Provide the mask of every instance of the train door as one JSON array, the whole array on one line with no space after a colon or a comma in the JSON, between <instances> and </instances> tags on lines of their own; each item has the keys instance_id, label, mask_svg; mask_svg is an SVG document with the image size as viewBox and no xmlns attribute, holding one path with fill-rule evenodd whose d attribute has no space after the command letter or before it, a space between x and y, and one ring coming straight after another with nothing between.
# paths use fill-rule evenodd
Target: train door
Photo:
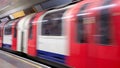
<instances>
[{"instance_id":1,"label":"train door","mask_svg":"<svg viewBox=\"0 0 120 68\"><path fill-rule=\"evenodd\" d=\"M120 15L118 14L120 10L117 8L120 8L120 6L116 4L120 4L120 2L117 0L105 0L101 2L100 1L93 4L92 5L90 9L90 11L88 11L89 15L87 16L85 24L86 23L87 23L86 25L89 32L88 39L89 37L88 53L88 63L87 68L91 67L92 68L119 68L120 66L120 54L119 56L120 51L119 50L120 46L119 45L118 47L120 38L119 33L119 29L118 31L116 30L120 28L119 21Z\"/></svg>"},{"instance_id":2,"label":"train door","mask_svg":"<svg viewBox=\"0 0 120 68\"><path fill-rule=\"evenodd\" d=\"M87 25L86 20L89 24L89 22L92 23L89 21L87 21L92 19L93 18L89 19L87 17L87 15L91 14L90 12L86 12L89 10L91 4L92 4L97 1L93 1L93 0L91 1L88 0L80 2L77 4L71 9L67 12L66 16L74 16L72 17L67 19L66 21L69 23L70 23L69 32L68 31L69 35L69 41L68 39L70 47L69 48L69 52L70 50L69 55L67 61L68 65L69 65L76 68L92 68L87 66L89 65L87 64L90 64L88 59L88 54L89 38L89 32L92 32L90 31L89 30L89 25Z\"/></svg>"},{"instance_id":3,"label":"train door","mask_svg":"<svg viewBox=\"0 0 120 68\"><path fill-rule=\"evenodd\" d=\"M17 33L17 51L18 51L22 52L27 53L27 46L28 34L28 30L27 30L29 26L28 25L29 21L34 15L35 14L31 14L21 19L18 24L17 31L18 35Z\"/></svg>"},{"instance_id":4,"label":"train door","mask_svg":"<svg viewBox=\"0 0 120 68\"><path fill-rule=\"evenodd\" d=\"M38 22L38 26L37 30L38 30L37 36L38 34L37 38L38 42L37 40L37 56L42 57L48 60L50 60L56 62L65 63L66 61L66 56L68 56L68 51L67 38L65 32L66 31L65 22L63 22L64 19L62 18L67 9L68 9L73 6L68 6L70 7L67 7L59 9L49 11L44 14L38 21L41 21L39 22Z\"/></svg>"},{"instance_id":5,"label":"train door","mask_svg":"<svg viewBox=\"0 0 120 68\"><path fill-rule=\"evenodd\" d=\"M16 52L17 46L17 25L20 20L19 18L17 21L16 19L16 21L12 23L12 48L11 46L12 50L15 50Z\"/></svg>"},{"instance_id":6,"label":"train door","mask_svg":"<svg viewBox=\"0 0 120 68\"><path fill-rule=\"evenodd\" d=\"M85 12L89 13L89 14L85 16L84 21L85 27L87 32L88 38L88 42L87 49L88 53L87 58L87 63L86 67L89 68L89 67L94 68L98 68L98 64L100 64L96 62L98 61L96 60L98 52L96 48L97 47L95 43L93 42L97 39L94 39L100 35L95 35L96 31L97 27L96 29L97 25L96 27L97 20L96 16L98 15L99 10L96 9L101 5L101 0L97 0L93 2L92 2L88 8L89 9Z\"/></svg>"},{"instance_id":7,"label":"train door","mask_svg":"<svg viewBox=\"0 0 120 68\"><path fill-rule=\"evenodd\" d=\"M120 68L120 52L119 48L120 48L118 39L119 40L120 38L118 29L120 27L118 23L119 23L119 21L120 15L118 14L119 15L115 14L120 12L118 11L120 11L120 9L117 8L120 8L120 1L118 0L105 0L101 3L100 7L102 6L104 8L99 8L97 9L98 11L97 13L99 14L95 17L97 18L96 23L96 29L95 27L96 31L95 32L97 33L93 34L96 36L94 41L95 47L94 45L95 49L94 51L97 52L96 55L95 60L97 64L97 68ZM109 7L106 7L107 6Z\"/></svg>"},{"instance_id":8,"label":"train door","mask_svg":"<svg viewBox=\"0 0 120 68\"><path fill-rule=\"evenodd\" d=\"M28 18L26 20L23 26L24 27L23 34L24 32L23 39L24 39L23 46L23 52L28 54L28 30L30 26L29 23L32 24L30 22L34 19L34 15L36 14L30 14L32 15ZM31 28L31 30L32 30L32 29Z\"/></svg>"},{"instance_id":9,"label":"train door","mask_svg":"<svg viewBox=\"0 0 120 68\"><path fill-rule=\"evenodd\" d=\"M9 22L4 26L3 35L3 48L11 49L12 41L12 23L15 21L11 21Z\"/></svg>"},{"instance_id":10,"label":"train door","mask_svg":"<svg viewBox=\"0 0 120 68\"><path fill-rule=\"evenodd\" d=\"M38 13L30 20L28 32L28 54L32 56L36 56L36 51L37 39L37 35L36 37L37 33L37 21L41 16L43 13L44 12L40 12Z\"/></svg>"}]
</instances>

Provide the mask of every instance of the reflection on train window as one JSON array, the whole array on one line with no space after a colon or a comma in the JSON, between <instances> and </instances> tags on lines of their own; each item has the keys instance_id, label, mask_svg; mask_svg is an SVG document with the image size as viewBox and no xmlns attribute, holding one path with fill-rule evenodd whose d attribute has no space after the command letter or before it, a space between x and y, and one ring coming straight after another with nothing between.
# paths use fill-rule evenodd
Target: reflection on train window
<instances>
[{"instance_id":1,"label":"reflection on train window","mask_svg":"<svg viewBox=\"0 0 120 68\"><path fill-rule=\"evenodd\" d=\"M11 35L12 31L12 27L9 25L7 26L5 26L5 35Z\"/></svg>"},{"instance_id":2,"label":"reflection on train window","mask_svg":"<svg viewBox=\"0 0 120 68\"><path fill-rule=\"evenodd\" d=\"M14 29L14 38L18 37L17 36L17 24Z\"/></svg>"},{"instance_id":3,"label":"reflection on train window","mask_svg":"<svg viewBox=\"0 0 120 68\"><path fill-rule=\"evenodd\" d=\"M29 32L29 39L32 39L32 23L30 23Z\"/></svg>"},{"instance_id":4,"label":"reflection on train window","mask_svg":"<svg viewBox=\"0 0 120 68\"><path fill-rule=\"evenodd\" d=\"M109 19L110 21L110 16L106 10L101 12L104 12L104 14L101 13L100 18L99 17L100 23L99 21L98 25L100 28L99 27L100 39L100 44L106 44L107 45L111 43L111 39L110 36L111 38L110 34L111 36L110 29L110 23Z\"/></svg>"},{"instance_id":5,"label":"reflection on train window","mask_svg":"<svg viewBox=\"0 0 120 68\"><path fill-rule=\"evenodd\" d=\"M81 6L83 7L80 8L80 12L78 14L78 22L76 23L77 29L76 33L77 31L77 37L76 35L77 41L77 42L82 43L87 43L88 41L87 42L87 37L85 29L85 28L84 24L85 26L84 22L84 18L85 16L81 14L84 14L86 12L84 11L89 5L89 3L87 3Z\"/></svg>"},{"instance_id":6,"label":"reflection on train window","mask_svg":"<svg viewBox=\"0 0 120 68\"><path fill-rule=\"evenodd\" d=\"M53 12L46 15L43 20L42 25L42 35L51 36L61 36L62 34L62 20L61 20L64 12L66 11L64 10L60 10L62 11Z\"/></svg>"},{"instance_id":7,"label":"reflection on train window","mask_svg":"<svg viewBox=\"0 0 120 68\"><path fill-rule=\"evenodd\" d=\"M111 33L110 29L111 31L110 27L111 23L110 19L111 17L110 18L111 14L109 8L104 8L106 9L102 9L100 12L98 19L99 19L98 24L99 29L100 37L99 36L100 42L98 43L107 45L111 44L111 35L110 31ZM103 7L104 5L108 5L113 2L111 1L113 0L107 0L103 3Z\"/></svg>"},{"instance_id":8,"label":"reflection on train window","mask_svg":"<svg viewBox=\"0 0 120 68\"><path fill-rule=\"evenodd\" d=\"M76 22L77 26L76 24L77 28L77 41L80 43L87 43L87 40L85 31L83 22L83 18L81 17L79 17L77 24Z\"/></svg>"},{"instance_id":9,"label":"reflection on train window","mask_svg":"<svg viewBox=\"0 0 120 68\"><path fill-rule=\"evenodd\" d=\"M33 28L32 23L35 17L35 16L30 20L29 27L30 25L29 30L29 39L32 39L33 34L32 31Z\"/></svg>"}]
</instances>

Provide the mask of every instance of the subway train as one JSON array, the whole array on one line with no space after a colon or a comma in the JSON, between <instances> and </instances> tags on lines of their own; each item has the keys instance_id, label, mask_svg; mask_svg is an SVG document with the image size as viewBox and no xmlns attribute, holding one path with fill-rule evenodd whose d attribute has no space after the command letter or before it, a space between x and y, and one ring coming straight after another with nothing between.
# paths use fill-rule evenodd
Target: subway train
<instances>
[{"instance_id":1,"label":"subway train","mask_svg":"<svg viewBox=\"0 0 120 68\"><path fill-rule=\"evenodd\" d=\"M120 32L119 30L120 26L119 22L120 18L120 1L118 0L84 0L75 4L69 5L61 8L57 8L55 9L42 11L38 13L34 13L18 19L7 22L6 23L4 22L0 24L0 44L3 48L10 49L14 51L22 52L31 56L35 56L39 57L55 62L64 64L72 67L73 68L120 68L120 40Z\"/></svg>"}]
</instances>

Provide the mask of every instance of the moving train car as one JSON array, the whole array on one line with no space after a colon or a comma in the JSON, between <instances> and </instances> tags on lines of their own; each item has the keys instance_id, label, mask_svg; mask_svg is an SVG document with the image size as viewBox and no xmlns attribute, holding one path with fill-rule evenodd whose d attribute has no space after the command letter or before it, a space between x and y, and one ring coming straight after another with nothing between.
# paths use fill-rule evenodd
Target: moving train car
<instances>
[{"instance_id":1,"label":"moving train car","mask_svg":"<svg viewBox=\"0 0 120 68\"><path fill-rule=\"evenodd\" d=\"M119 4L120 2L117 0L103 0L105 1L96 0L88 1L90 0L86 0L79 3L78 3L69 10L67 11L66 12L60 9L59 9L57 13L57 10L52 10L45 13L38 21L40 21L40 23L38 22L37 41L37 56L42 57L55 62L65 63L66 64L76 68L119 68L120 66L120 52L119 39L120 39L119 35L119 31L117 31L119 28L119 9L117 8L120 8ZM113 31L112 32L112 33L109 32Z\"/></svg>"},{"instance_id":2,"label":"moving train car","mask_svg":"<svg viewBox=\"0 0 120 68\"><path fill-rule=\"evenodd\" d=\"M97 0L93 2L92 3L91 1L89 5L87 2L82 3L84 2L79 3L70 10L68 12L67 16L71 16L74 15L74 17L73 18L69 18L68 17L67 22L72 24L70 24L70 27L73 27L68 29L70 29L70 36L69 34L70 41L69 39L70 45L70 55L68 58L68 64L76 68L120 68L120 48L119 44L120 38L120 32L119 30L120 26L119 22L120 18L120 13L119 15L120 9L120 1L118 0L107 0L99 1L101 0ZM78 10L75 10L76 9Z\"/></svg>"},{"instance_id":3,"label":"moving train car","mask_svg":"<svg viewBox=\"0 0 120 68\"><path fill-rule=\"evenodd\" d=\"M67 65L70 65L74 67L80 68L81 67L85 68L84 67L85 63L86 64L85 60L87 59L87 54L86 56L87 52L86 54L87 51L82 51L79 53L79 51L80 49L84 50L86 47L84 45L87 45L85 44L80 44L83 45L84 46L78 49L77 50L76 49L72 50L70 46L71 44L71 42L67 40L71 40L70 39L69 35L71 35L69 32L71 28L75 27L74 25L70 26L72 24L70 23L75 23L77 22L66 22L66 20L70 18L72 20L76 19L78 17L73 17L79 15L79 13L77 13L81 10L79 8L82 4L86 3L90 3L94 1L82 1L84 2L80 2L80 4L76 4L74 8L74 5L65 7L66 8L62 8L49 11L42 15L42 17L38 20L37 37L37 55L38 57L42 57L49 60L56 62L63 63ZM79 11L76 12L75 12L77 14L71 15L67 15L69 10L73 8L74 10L68 13L70 13L74 13L74 12L73 11L79 10ZM74 54L70 54L75 51L73 50L76 50L77 51L75 52L79 54L76 58L73 58ZM79 65L77 61L75 65L73 62L74 60L78 60L81 61ZM83 55L83 57L80 56L82 53ZM81 57L80 60L79 60L78 56L79 57ZM87 7L87 5L84 6ZM84 9L84 8L85 7L81 8ZM68 63L72 62L71 63L71 64ZM78 64L78 67L77 66Z\"/></svg>"},{"instance_id":4,"label":"moving train car","mask_svg":"<svg viewBox=\"0 0 120 68\"><path fill-rule=\"evenodd\" d=\"M48 60L55 62L62 63L70 66L74 68L120 68L120 45L119 47L120 33L119 29L120 27L119 23L120 15L120 1L118 0L102 0L104 1L98 0L84 0L74 5L48 11L44 13L39 13L38 15L32 14L25 17L20 20L17 27L17 51L23 52L30 55L35 56L41 57Z\"/></svg>"}]
</instances>

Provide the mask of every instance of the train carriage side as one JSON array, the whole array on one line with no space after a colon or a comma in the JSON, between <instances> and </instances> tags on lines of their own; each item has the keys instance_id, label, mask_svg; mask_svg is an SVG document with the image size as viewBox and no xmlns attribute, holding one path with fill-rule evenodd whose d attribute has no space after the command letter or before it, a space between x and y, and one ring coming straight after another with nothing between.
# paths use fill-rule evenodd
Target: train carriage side
<instances>
[{"instance_id":1,"label":"train carriage side","mask_svg":"<svg viewBox=\"0 0 120 68\"><path fill-rule=\"evenodd\" d=\"M40 57L44 58L48 60L50 60L56 62L62 63L66 63L66 56L68 56L68 47L67 42L66 29L66 25L62 18L66 11L74 5L70 5L72 6L66 6L68 7L52 10L47 12L43 15L41 16L43 17L39 18L37 28L38 32L37 30L37 56Z\"/></svg>"},{"instance_id":2,"label":"train carriage side","mask_svg":"<svg viewBox=\"0 0 120 68\"><path fill-rule=\"evenodd\" d=\"M119 15L120 9L119 10L120 6L119 7L120 1L118 0L105 0L101 1L99 0L94 1L96 2L91 2L91 5L87 7L90 9L85 9L84 13L78 13L82 11L78 11L78 10L73 12L77 7L77 6L81 8L85 3L84 4L80 3L77 4L79 5L74 6L74 8L69 11L67 16L70 15L78 15L72 18L67 20L70 24L71 22L70 34L70 41L69 39L70 45L70 55L68 58L68 65L69 63L71 67L72 66L76 68L120 68L120 49L119 42L120 38L119 33L120 35L119 31L120 25L119 26L120 13ZM87 40L86 45L82 45L84 44L77 41L81 39L83 39L84 39L80 41L82 41ZM80 25L84 25L83 26L79 27ZM80 21L81 23L81 24L79 23ZM86 38L85 40L84 38ZM74 22L76 23L73 23ZM84 35L81 35L82 34ZM80 39L77 39L78 38Z\"/></svg>"},{"instance_id":3,"label":"train carriage side","mask_svg":"<svg viewBox=\"0 0 120 68\"><path fill-rule=\"evenodd\" d=\"M120 40L119 31L118 31L120 24L119 26L119 21L120 15L116 13L119 13L120 9L119 10L120 6L120 1L118 0L105 0L101 2L101 6L100 4L99 7L96 9L95 10L97 11L97 15L94 16L96 20L95 26L95 30L96 29L94 34L91 34L95 36L96 37L92 37L90 38L94 38L93 43L96 46L92 46L91 44L91 48L92 47L95 49L90 49L90 48L89 46L89 50L96 52L95 62L93 62L98 64L96 64L97 66L95 67L100 68L120 68L120 48L119 43L120 45L119 40ZM94 8L96 7L91 7Z\"/></svg>"},{"instance_id":4,"label":"train carriage side","mask_svg":"<svg viewBox=\"0 0 120 68\"><path fill-rule=\"evenodd\" d=\"M120 9L119 11L120 5L118 4L120 4L119 0L105 0L101 2L97 2L96 5L92 5L90 9L89 13L92 13L86 17L92 19L87 21L92 21L92 23L86 24L90 26L86 27L89 29L87 30L92 32L89 34L89 38L88 53L89 60L88 64L89 63L88 67L97 68L119 68L120 66L120 55L119 57L120 52L119 47L120 49L119 42L120 36L118 35L119 33L119 31L117 31L119 28L119 20L120 16L119 14L117 15L113 15L119 13Z\"/></svg>"}]
</instances>

